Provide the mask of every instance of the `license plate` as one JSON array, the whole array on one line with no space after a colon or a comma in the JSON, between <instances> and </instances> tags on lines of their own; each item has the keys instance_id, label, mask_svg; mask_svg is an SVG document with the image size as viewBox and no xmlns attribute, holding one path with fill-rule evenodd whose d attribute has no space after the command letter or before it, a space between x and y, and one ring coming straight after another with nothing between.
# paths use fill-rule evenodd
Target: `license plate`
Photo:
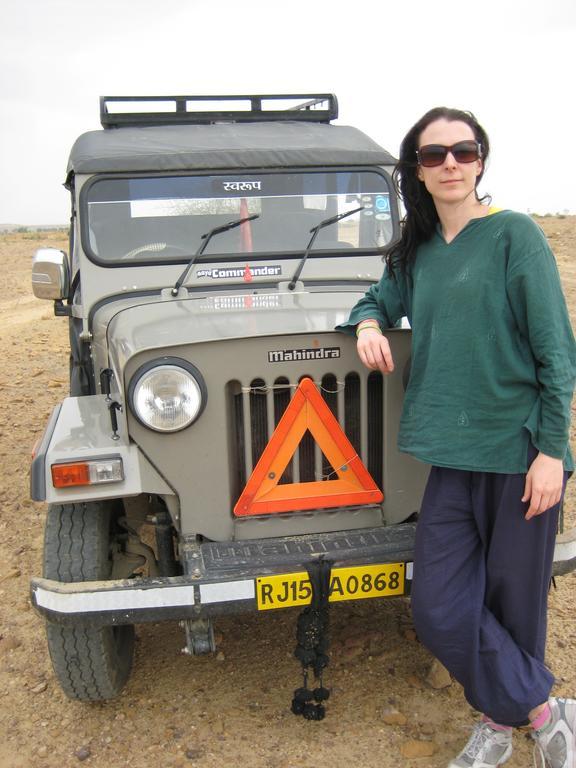
<instances>
[{"instance_id":1,"label":"license plate","mask_svg":"<svg viewBox=\"0 0 576 768\"><path fill-rule=\"evenodd\" d=\"M403 595L405 590L405 563L388 563L384 564L337 568L333 569L331 573L329 600L331 602ZM267 610L307 604L311 603L312 587L307 572L300 572L256 578L257 610Z\"/></svg>"}]
</instances>

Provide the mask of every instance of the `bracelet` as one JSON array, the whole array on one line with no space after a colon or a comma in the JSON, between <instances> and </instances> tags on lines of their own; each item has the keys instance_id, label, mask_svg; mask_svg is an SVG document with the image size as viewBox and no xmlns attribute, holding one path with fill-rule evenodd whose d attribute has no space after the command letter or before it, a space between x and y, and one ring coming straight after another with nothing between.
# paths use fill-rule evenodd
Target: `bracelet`
<instances>
[{"instance_id":1,"label":"bracelet","mask_svg":"<svg viewBox=\"0 0 576 768\"><path fill-rule=\"evenodd\" d=\"M366 318L358 323L357 328L361 328L369 325L373 325L377 327L380 327L379 321L373 318Z\"/></svg>"},{"instance_id":2,"label":"bracelet","mask_svg":"<svg viewBox=\"0 0 576 768\"><path fill-rule=\"evenodd\" d=\"M358 327L356 331L356 336L358 337L360 333L364 330L371 329L369 330L374 330L381 335L383 335L379 325L373 324L375 325L369 324L371 325L363 325L362 327Z\"/></svg>"}]
</instances>

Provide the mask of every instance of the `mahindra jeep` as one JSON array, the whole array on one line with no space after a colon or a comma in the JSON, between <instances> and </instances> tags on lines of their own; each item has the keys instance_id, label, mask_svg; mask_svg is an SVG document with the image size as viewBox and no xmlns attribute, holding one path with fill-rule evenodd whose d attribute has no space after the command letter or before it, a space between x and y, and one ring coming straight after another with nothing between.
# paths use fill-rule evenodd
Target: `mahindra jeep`
<instances>
[{"instance_id":1,"label":"mahindra jeep","mask_svg":"<svg viewBox=\"0 0 576 768\"><path fill-rule=\"evenodd\" d=\"M329 563L329 601L383 598L410 594L415 525L427 468L396 449L396 437L410 359L410 328L398 327L388 333L397 369L388 377L361 367L353 338L333 331L365 291L382 275L384 250L399 233L399 206L391 180L394 157L357 129L334 124L338 105L332 94L298 96L156 97L101 97L101 129L80 136L71 150L66 182L71 198L70 254L43 248L35 255L32 279L35 296L55 301L55 315L68 318L70 341L70 396L55 407L35 451L31 469L31 498L47 502L43 575L32 580L32 604L46 619L48 644L55 674L68 697L96 701L118 695L131 672L135 622L178 620L184 628L187 653L214 652L213 618L225 613L273 610L310 603L314 591L310 575L313 563ZM556 573L575 568L575 535L558 539Z\"/></svg>"}]
</instances>

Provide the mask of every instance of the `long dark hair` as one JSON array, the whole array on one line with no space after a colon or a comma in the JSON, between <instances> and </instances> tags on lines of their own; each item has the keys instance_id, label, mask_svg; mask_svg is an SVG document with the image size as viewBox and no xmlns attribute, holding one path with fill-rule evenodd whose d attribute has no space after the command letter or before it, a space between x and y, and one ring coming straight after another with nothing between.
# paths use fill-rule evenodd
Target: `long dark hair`
<instances>
[{"instance_id":1,"label":"long dark hair","mask_svg":"<svg viewBox=\"0 0 576 768\"><path fill-rule=\"evenodd\" d=\"M386 261L389 273L393 275L396 268L403 272L407 272L414 260L417 247L431 237L439 220L435 205L432 197L417 174L418 165L416 155L420 136L427 126L439 119L464 122L472 128L475 137L481 146L482 169L476 180L475 191L476 199L480 201L476 189L483 175L490 149L488 135L471 112L443 107L437 107L429 111L418 120L406 135L401 144L399 160L393 172L393 179L396 190L403 202L406 213L401 225L401 237L391 245L386 254ZM489 196L483 196L482 201Z\"/></svg>"}]
</instances>

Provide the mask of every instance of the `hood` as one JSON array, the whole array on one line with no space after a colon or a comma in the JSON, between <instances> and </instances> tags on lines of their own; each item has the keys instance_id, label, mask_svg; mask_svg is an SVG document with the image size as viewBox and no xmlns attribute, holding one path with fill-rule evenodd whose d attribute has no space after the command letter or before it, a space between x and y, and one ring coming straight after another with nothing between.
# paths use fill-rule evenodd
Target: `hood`
<instances>
[{"instance_id":1,"label":"hood","mask_svg":"<svg viewBox=\"0 0 576 768\"><path fill-rule=\"evenodd\" d=\"M265 336L329 332L348 318L351 309L364 293L350 290L330 292L287 292L223 294L189 299L156 301L120 309L111 305L102 308L94 318L95 340L107 344L112 364L121 371L130 358L142 351L157 350L162 354L170 354L171 348L204 342Z\"/></svg>"}]
</instances>

